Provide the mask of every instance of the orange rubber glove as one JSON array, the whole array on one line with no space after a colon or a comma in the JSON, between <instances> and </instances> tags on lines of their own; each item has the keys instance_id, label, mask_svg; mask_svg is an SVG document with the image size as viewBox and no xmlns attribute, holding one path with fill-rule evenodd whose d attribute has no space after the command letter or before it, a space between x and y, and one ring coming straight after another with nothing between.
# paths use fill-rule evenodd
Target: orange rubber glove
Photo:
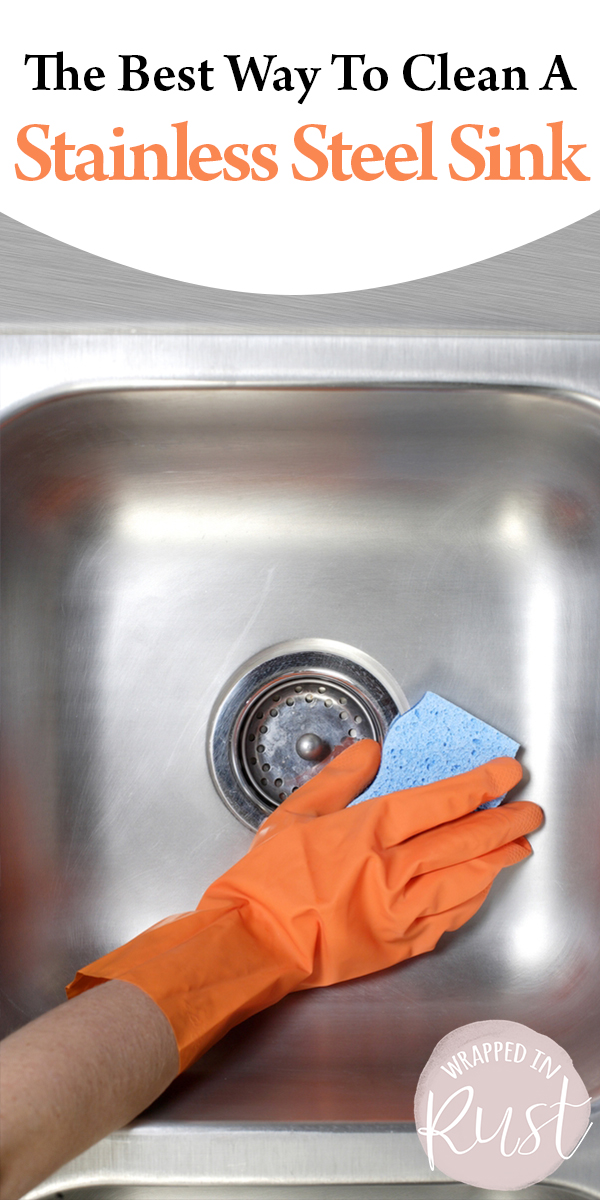
<instances>
[{"instance_id":1,"label":"orange rubber glove","mask_svg":"<svg viewBox=\"0 0 600 1200\"><path fill-rule=\"evenodd\" d=\"M233 1026L292 991L339 982L385 968L433 948L444 931L458 929L480 908L498 871L527 857L532 851L525 834L540 826L543 812L534 804L519 801L479 812L477 806L510 790L521 778L521 767L510 758L501 758L455 778L368 800L352 808L345 808L373 780L381 753L375 742L363 740L341 754L287 800L260 827L247 854L208 888L195 911L167 919L77 973L66 994L70 997L110 978L129 981L148 993L167 1016L177 1039L182 1070Z\"/></svg>"}]
</instances>

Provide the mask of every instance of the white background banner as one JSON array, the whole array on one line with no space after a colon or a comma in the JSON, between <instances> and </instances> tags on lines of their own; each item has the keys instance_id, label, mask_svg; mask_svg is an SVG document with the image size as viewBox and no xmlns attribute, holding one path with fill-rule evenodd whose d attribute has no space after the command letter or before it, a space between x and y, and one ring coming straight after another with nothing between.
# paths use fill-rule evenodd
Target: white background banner
<instances>
[{"instance_id":1,"label":"white background banner","mask_svg":"<svg viewBox=\"0 0 600 1200\"><path fill-rule=\"evenodd\" d=\"M426 276L489 257L552 232L600 208L600 108L597 93L598 4L589 0L507 0L502 4L468 0L415 2L306 0L301 4L239 0L219 4L182 0L160 3L108 0L94 8L72 0L32 1L5 15L0 162L0 208L10 216L60 240L129 266L202 285L263 293L321 293L380 286Z\"/></svg>"}]
</instances>

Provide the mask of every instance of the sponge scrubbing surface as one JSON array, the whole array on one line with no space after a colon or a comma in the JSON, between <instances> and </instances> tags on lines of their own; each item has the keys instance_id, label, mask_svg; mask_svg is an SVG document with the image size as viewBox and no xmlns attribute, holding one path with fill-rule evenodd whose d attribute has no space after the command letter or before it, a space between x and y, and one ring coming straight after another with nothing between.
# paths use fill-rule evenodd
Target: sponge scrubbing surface
<instances>
[{"instance_id":1,"label":"sponge scrubbing surface","mask_svg":"<svg viewBox=\"0 0 600 1200\"><path fill-rule=\"evenodd\" d=\"M370 798L434 782L466 772L497 757L516 755L519 743L450 702L428 691L419 703L391 723L383 747L380 767L373 783L352 803L359 803ZM484 808L500 805L503 796L480 806Z\"/></svg>"}]
</instances>

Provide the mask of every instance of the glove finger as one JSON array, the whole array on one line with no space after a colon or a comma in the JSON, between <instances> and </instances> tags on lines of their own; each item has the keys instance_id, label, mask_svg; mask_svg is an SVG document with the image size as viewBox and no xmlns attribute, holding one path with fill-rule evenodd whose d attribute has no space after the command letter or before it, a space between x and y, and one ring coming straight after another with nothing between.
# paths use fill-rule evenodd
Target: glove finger
<instances>
[{"instance_id":1,"label":"glove finger","mask_svg":"<svg viewBox=\"0 0 600 1200\"><path fill-rule=\"evenodd\" d=\"M513 758L501 757L468 772L434 783L393 793L363 802L366 810L369 805L379 844L385 847L395 845L425 831L457 819L477 809L482 803L500 797L513 788L522 776L522 767Z\"/></svg>"},{"instance_id":2,"label":"glove finger","mask_svg":"<svg viewBox=\"0 0 600 1200\"><path fill-rule=\"evenodd\" d=\"M408 919L411 923L421 917L443 913L467 902L490 886L499 872L504 868L522 861L531 855L532 849L526 837L521 837L477 858L415 877L397 893L396 903L404 921Z\"/></svg>"},{"instance_id":3,"label":"glove finger","mask_svg":"<svg viewBox=\"0 0 600 1200\"><path fill-rule=\"evenodd\" d=\"M405 879L473 860L532 832L540 826L543 820L543 812L538 805L525 801L514 801L497 808L474 812L447 824L428 830L404 843L406 864L404 870L410 872ZM391 878L395 873L399 884L402 877L402 863L399 855L395 864L391 848Z\"/></svg>"},{"instance_id":4,"label":"glove finger","mask_svg":"<svg viewBox=\"0 0 600 1200\"><path fill-rule=\"evenodd\" d=\"M280 805L276 814L269 818L269 825L274 824L279 814L320 816L343 809L371 783L377 772L381 755L381 748L375 740L362 739L338 755L317 774Z\"/></svg>"},{"instance_id":5,"label":"glove finger","mask_svg":"<svg viewBox=\"0 0 600 1200\"><path fill-rule=\"evenodd\" d=\"M491 884L468 900L443 912L425 916L417 917L402 936L398 938L394 950L395 961L401 961L431 951L445 932L456 930L468 921L480 908L489 894Z\"/></svg>"},{"instance_id":6,"label":"glove finger","mask_svg":"<svg viewBox=\"0 0 600 1200\"><path fill-rule=\"evenodd\" d=\"M481 907L488 896L492 885L490 884L480 892L473 896L468 900L449 909L444 912L417 918L407 933L413 954L418 954L432 950L444 933L457 930L470 920Z\"/></svg>"},{"instance_id":7,"label":"glove finger","mask_svg":"<svg viewBox=\"0 0 600 1200\"><path fill-rule=\"evenodd\" d=\"M436 920L443 922L444 932L454 931L461 927L478 911L488 896L492 887L491 883L486 887L468 900L462 903L457 905L443 913L437 914ZM428 919L426 918L420 918L419 920Z\"/></svg>"}]
</instances>

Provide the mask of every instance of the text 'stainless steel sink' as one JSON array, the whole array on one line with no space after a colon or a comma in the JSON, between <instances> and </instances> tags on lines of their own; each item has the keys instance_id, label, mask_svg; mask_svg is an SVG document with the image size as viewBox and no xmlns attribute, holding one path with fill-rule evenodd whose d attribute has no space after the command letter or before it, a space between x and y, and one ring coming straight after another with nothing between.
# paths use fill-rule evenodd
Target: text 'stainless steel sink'
<instances>
[{"instance_id":1,"label":"text 'stainless steel sink'","mask_svg":"<svg viewBox=\"0 0 600 1200\"><path fill-rule=\"evenodd\" d=\"M191 387L74 392L22 408L7 420L3 441L4 649L5 935L5 1018L10 1029L59 1001L76 968L166 915L193 907L207 884L247 849L251 835L222 803L208 774L206 728L214 698L239 664L265 647L295 638L330 638L362 649L385 666L413 704L431 688L519 740L530 777L522 794L545 807L546 825L534 838L534 858L499 878L479 915L430 954L370 978L291 997L235 1030L171 1088L133 1127L139 1146L152 1129L218 1132L232 1127L264 1131L355 1128L385 1138L385 1130L411 1120L416 1079L437 1039L460 1024L499 1017L529 1024L563 1044L594 1097L600 1096L599 994L600 784L600 411L599 402L560 392L489 387L220 389ZM399 1159L396 1179L429 1178L426 1162L420 1175L406 1175Z\"/></svg>"}]
</instances>

